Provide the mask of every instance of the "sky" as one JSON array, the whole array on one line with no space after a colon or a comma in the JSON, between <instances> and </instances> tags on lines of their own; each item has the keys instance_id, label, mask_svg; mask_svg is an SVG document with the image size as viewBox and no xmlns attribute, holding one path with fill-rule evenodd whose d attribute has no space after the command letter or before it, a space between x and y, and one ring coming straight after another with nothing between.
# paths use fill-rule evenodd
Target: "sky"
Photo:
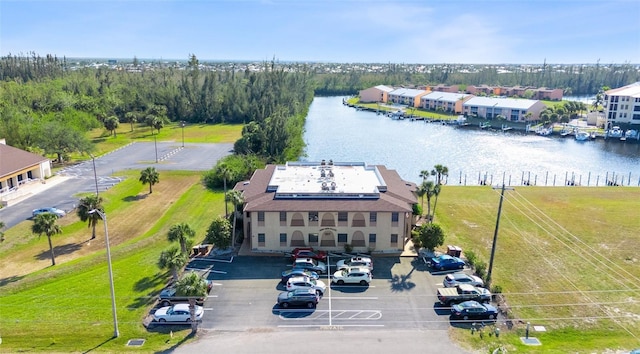
<instances>
[{"instance_id":1,"label":"sky","mask_svg":"<svg viewBox=\"0 0 640 354\"><path fill-rule=\"evenodd\" d=\"M42 56L49 54L71 58L164 59L187 60L192 53L200 60L241 61L298 61L307 62L432 64L449 63L472 64L605 64L640 63L640 1L635 0L109 0L0 0L0 55L35 53Z\"/></svg>"}]
</instances>

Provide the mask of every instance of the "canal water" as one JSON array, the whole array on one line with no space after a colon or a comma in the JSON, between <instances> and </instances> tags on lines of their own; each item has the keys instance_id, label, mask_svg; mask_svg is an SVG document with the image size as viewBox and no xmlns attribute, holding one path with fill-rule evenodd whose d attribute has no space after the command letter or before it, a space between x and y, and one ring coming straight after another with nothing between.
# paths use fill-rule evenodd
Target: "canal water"
<instances>
[{"instance_id":1,"label":"canal water","mask_svg":"<svg viewBox=\"0 0 640 354\"><path fill-rule=\"evenodd\" d=\"M571 185L600 186L609 184L640 186L640 143L636 141L622 142L616 139L599 139L581 142L572 137L544 136L521 132L488 131L470 127L457 127L421 121L395 120L376 112L360 111L342 104L343 97L316 97L310 107L305 126L306 155L301 160L310 161L330 160L384 165L397 171L403 179L417 183L421 181L420 171L433 169L436 164L447 166L449 173L446 183L450 185L468 185L491 184L555 186Z\"/></svg>"}]
</instances>

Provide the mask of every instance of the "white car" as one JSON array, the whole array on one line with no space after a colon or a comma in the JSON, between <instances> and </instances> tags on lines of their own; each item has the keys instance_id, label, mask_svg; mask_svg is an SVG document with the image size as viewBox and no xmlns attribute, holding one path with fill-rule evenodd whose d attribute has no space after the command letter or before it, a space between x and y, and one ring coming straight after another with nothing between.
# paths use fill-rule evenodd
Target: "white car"
<instances>
[{"instance_id":1,"label":"white car","mask_svg":"<svg viewBox=\"0 0 640 354\"><path fill-rule=\"evenodd\" d=\"M350 267L351 268L342 269L335 272L331 281L339 285L347 284L355 284L366 285L371 282L372 276L370 270L366 268Z\"/></svg>"},{"instance_id":2,"label":"white car","mask_svg":"<svg viewBox=\"0 0 640 354\"><path fill-rule=\"evenodd\" d=\"M314 289L318 295L322 296L326 289L326 284L320 280L316 280L312 278L308 277L291 277L287 282L286 287L287 291L292 291L296 289Z\"/></svg>"},{"instance_id":3,"label":"white car","mask_svg":"<svg viewBox=\"0 0 640 354\"><path fill-rule=\"evenodd\" d=\"M180 303L172 306L159 308L153 315L154 321L161 322L191 322L191 318L188 303ZM195 305L195 310L196 320L199 321L202 319L204 311L202 306Z\"/></svg>"},{"instance_id":4,"label":"white car","mask_svg":"<svg viewBox=\"0 0 640 354\"><path fill-rule=\"evenodd\" d=\"M454 287L460 284L469 284L478 287L483 287L484 283L482 279L476 276L465 274L467 273L457 272L459 273L454 273L446 275L443 281L443 287Z\"/></svg>"},{"instance_id":5,"label":"white car","mask_svg":"<svg viewBox=\"0 0 640 354\"><path fill-rule=\"evenodd\" d=\"M349 259L345 260L339 260L336 265L338 269L345 269L351 267L357 267L366 268L373 272L373 261L371 258L358 256L359 257L353 257Z\"/></svg>"},{"instance_id":6,"label":"white car","mask_svg":"<svg viewBox=\"0 0 640 354\"><path fill-rule=\"evenodd\" d=\"M46 207L44 208L34 209L32 212L32 216L35 217L40 214L46 213L50 213L54 214L60 218L60 217L64 217L66 214L66 212L60 209L59 209L52 207Z\"/></svg>"}]
</instances>

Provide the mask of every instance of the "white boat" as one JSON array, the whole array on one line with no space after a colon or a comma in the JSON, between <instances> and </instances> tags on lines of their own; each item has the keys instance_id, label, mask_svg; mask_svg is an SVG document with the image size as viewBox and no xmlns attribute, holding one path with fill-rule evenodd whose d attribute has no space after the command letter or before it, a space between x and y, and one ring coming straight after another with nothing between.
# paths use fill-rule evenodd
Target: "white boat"
<instances>
[{"instance_id":1,"label":"white boat","mask_svg":"<svg viewBox=\"0 0 640 354\"><path fill-rule=\"evenodd\" d=\"M584 131L577 131L575 134L575 139L578 141L585 141L590 139L590 135L588 132Z\"/></svg>"},{"instance_id":2,"label":"white boat","mask_svg":"<svg viewBox=\"0 0 640 354\"><path fill-rule=\"evenodd\" d=\"M637 139L638 137L638 131L633 129L630 129L625 132L625 138L630 139Z\"/></svg>"},{"instance_id":3,"label":"white boat","mask_svg":"<svg viewBox=\"0 0 640 354\"><path fill-rule=\"evenodd\" d=\"M536 132L538 135L547 136L552 134L553 130L551 127L547 127L549 128L538 128L536 131Z\"/></svg>"},{"instance_id":4,"label":"white boat","mask_svg":"<svg viewBox=\"0 0 640 354\"><path fill-rule=\"evenodd\" d=\"M619 126L613 126L612 129L608 130L607 135L608 137L617 138L622 138L624 133L623 132L620 128Z\"/></svg>"}]
</instances>

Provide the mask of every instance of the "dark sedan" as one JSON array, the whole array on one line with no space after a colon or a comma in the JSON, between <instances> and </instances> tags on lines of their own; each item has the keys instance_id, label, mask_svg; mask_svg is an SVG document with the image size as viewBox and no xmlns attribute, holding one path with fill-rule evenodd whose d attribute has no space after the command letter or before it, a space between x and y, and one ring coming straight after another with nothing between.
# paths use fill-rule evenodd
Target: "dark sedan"
<instances>
[{"instance_id":1,"label":"dark sedan","mask_svg":"<svg viewBox=\"0 0 640 354\"><path fill-rule=\"evenodd\" d=\"M493 306L489 304L482 304L476 301L466 301L459 304L453 305L451 308L451 319L474 320L495 320L498 314L497 309Z\"/></svg>"}]
</instances>

